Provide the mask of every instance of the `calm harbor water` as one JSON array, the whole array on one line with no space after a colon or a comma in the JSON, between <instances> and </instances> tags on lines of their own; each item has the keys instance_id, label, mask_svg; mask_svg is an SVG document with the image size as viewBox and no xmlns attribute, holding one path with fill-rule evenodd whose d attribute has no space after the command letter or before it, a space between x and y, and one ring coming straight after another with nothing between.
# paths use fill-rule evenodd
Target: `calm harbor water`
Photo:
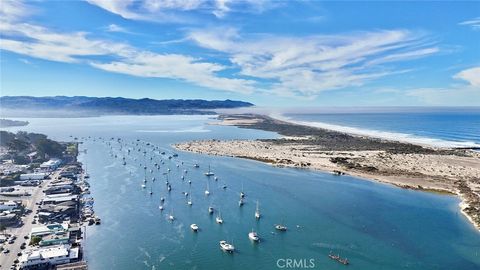
<instances>
[{"instance_id":1,"label":"calm harbor water","mask_svg":"<svg viewBox=\"0 0 480 270\"><path fill-rule=\"evenodd\" d=\"M112 147L101 141L88 140L80 148L88 150L79 157L88 166L92 195L95 199L95 211L102 219L102 225L87 228L86 255L90 269L278 269L278 259L314 259L314 269L345 269L343 265L328 259L327 254L332 251L350 259L350 269L480 269L480 235L458 210L459 201L457 197L412 191L345 176L340 177L325 173L298 169L276 168L258 162L233 158L208 156L177 151L179 156L170 160L146 147L148 157L153 156L154 160L144 159L143 153L134 150L130 155L115 142L111 143ZM207 116L121 116L109 117L66 119L28 119L31 125L9 130L25 130L44 133L55 139L68 140L70 135L78 137L95 136L122 138L123 142L133 143L137 139L154 144L169 154L176 152L169 146L173 143L197 139L269 138L278 136L272 133L204 124L211 121ZM221 239L233 242L238 251L232 255L220 251L218 243ZM209 204L221 211L225 223L219 226L207 211ZM247 235L254 228L261 237L260 244L251 244ZM168 195L163 174L169 168L173 191ZM286 233L274 232L273 224L284 222L289 229ZM218 182L203 175L209 164L218 178ZM257 222L254 217L255 204L258 199L263 217ZM246 204L240 208L237 203L242 186L246 194ZM144 174L143 166L147 162L147 189L141 189ZM191 192L193 205L189 207L182 191ZM165 210L162 214L158 208L161 196L166 197ZM200 232L193 234L189 227L192 222L200 225ZM173 210L176 219L172 224L165 216ZM162 161L161 170L154 169L152 163ZM210 196L203 195L209 180ZM185 181L180 180L184 169L188 170ZM126 166L122 165L122 156L126 156ZM198 163L201 168L193 169L193 163ZM225 184L229 187L225 191L221 187ZM151 187L154 195L148 195Z\"/></svg>"}]
</instances>

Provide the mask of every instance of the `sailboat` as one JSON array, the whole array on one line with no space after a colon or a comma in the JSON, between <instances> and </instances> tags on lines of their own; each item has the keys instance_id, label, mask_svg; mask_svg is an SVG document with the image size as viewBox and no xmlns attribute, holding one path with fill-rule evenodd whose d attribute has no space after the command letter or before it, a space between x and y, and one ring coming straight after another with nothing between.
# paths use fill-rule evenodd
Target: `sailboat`
<instances>
[{"instance_id":1,"label":"sailboat","mask_svg":"<svg viewBox=\"0 0 480 270\"><path fill-rule=\"evenodd\" d=\"M209 164L208 171L203 174L208 177L215 175L214 174L213 172L211 172L210 166Z\"/></svg>"},{"instance_id":2,"label":"sailboat","mask_svg":"<svg viewBox=\"0 0 480 270\"><path fill-rule=\"evenodd\" d=\"M208 196L210 194L209 189L209 182L207 179L207 187L205 191L205 195Z\"/></svg>"},{"instance_id":3,"label":"sailboat","mask_svg":"<svg viewBox=\"0 0 480 270\"><path fill-rule=\"evenodd\" d=\"M153 190L151 186L150 191L150 195L153 195Z\"/></svg>"},{"instance_id":4,"label":"sailboat","mask_svg":"<svg viewBox=\"0 0 480 270\"><path fill-rule=\"evenodd\" d=\"M208 210L209 214L213 214L214 210L215 209L211 206L209 206Z\"/></svg>"},{"instance_id":5,"label":"sailboat","mask_svg":"<svg viewBox=\"0 0 480 270\"><path fill-rule=\"evenodd\" d=\"M175 217L173 215L173 209L172 209L170 214L169 215L168 219L171 221L174 221L175 219Z\"/></svg>"},{"instance_id":6,"label":"sailboat","mask_svg":"<svg viewBox=\"0 0 480 270\"><path fill-rule=\"evenodd\" d=\"M260 239L257 233L252 229L252 230L248 235L249 239L255 242L258 242Z\"/></svg>"},{"instance_id":7,"label":"sailboat","mask_svg":"<svg viewBox=\"0 0 480 270\"><path fill-rule=\"evenodd\" d=\"M146 168L147 168L145 165L144 170L144 178L143 182L146 183L147 182L146 175Z\"/></svg>"},{"instance_id":8,"label":"sailboat","mask_svg":"<svg viewBox=\"0 0 480 270\"><path fill-rule=\"evenodd\" d=\"M83 178L87 178L86 179L90 178L89 174L87 172L87 165L85 162L85 170L84 171Z\"/></svg>"},{"instance_id":9,"label":"sailboat","mask_svg":"<svg viewBox=\"0 0 480 270\"><path fill-rule=\"evenodd\" d=\"M243 184L242 182L242 189L240 193L240 198L244 198L245 196Z\"/></svg>"},{"instance_id":10,"label":"sailboat","mask_svg":"<svg viewBox=\"0 0 480 270\"><path fill-rule=\"evenodd\" d=\"M216 218L216 223L219 224L223 224L223 219L221 218L221 214L220 211Z\"/></svg>"},{"instance_id":11,"label":"sailboat","mask_svg":"<svg viewBox=\"0 0 480 270\"><path fill-rule=\"evenodd\" d=\"M191 206L192 206L193 203L191 198L192 196L190 192L189 198L187 202L188 205Z\"/></svg>"},{"instance_id":12,"label":"sailboat","mask_svg":"<svg viewBox=\"0 0 480 270\"><path fill-rule=\"evenodd\" d=\"M257 201L255 215L255 217L257 220L260 219L261 215L260 213L258 199Z\"/></svg>"},{"instance_id":13,"label":"sailboat","mask_svg":"<svg viewBox=\"0 0 480 270\"><path fill-rule=\"evenodd\" d=\"M239 202L238 203L240 207L243 206L244 203L243 198L240 198Z\"/></svg>"}]
</instances>

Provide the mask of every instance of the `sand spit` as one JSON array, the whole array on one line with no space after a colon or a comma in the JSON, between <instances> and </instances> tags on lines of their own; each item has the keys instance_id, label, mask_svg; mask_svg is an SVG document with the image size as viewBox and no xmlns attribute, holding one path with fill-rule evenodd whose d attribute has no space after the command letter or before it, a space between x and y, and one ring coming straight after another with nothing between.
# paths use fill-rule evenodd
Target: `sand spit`
<instances>
[{"instance_id":1,"label":"sand spit","mask_svg":"<svg viewBox=\"0 0 480 270\"><path fill-rule=\"evenodd\" d=\"M181 143L175 145L176 149L205 154L246 158L269 163L275 166L281 166L314 169L331 172L338 175L347 174L367 179L395 185L404 188L458 194L462 199L460 206L462 211L475 226L480 230L480 153L465 149L441 149L358 136L285 122L261 115L229 115L220 117L222 125L234 125L238 127L259 129L277 132L285 137L277 139L261 140L206 140Z\"/></svg>"}]
</instances>

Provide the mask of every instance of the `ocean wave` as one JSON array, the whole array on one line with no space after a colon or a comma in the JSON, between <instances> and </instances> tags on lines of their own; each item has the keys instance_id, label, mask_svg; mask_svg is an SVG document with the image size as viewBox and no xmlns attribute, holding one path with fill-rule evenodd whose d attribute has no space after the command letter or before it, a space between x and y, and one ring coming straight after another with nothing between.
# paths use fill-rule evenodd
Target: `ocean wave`
<instances>
[{"instance_id":1,"label":"ocean wave","mask_svg":"<svg viewBox=\"0 0 480 270\"><path fill-rule=\"evenodd\" d=\"M462 147L473 148L480 147L480 144L470 141L451 141L442 139L425 137L415 135L406 133L383 131L379 130L367 129L345 126L314 121L303 121L294 119L281 114L271 114L270 117L280 120L292 123L326 129L345 133L355 135L365 136L382 139L410 143L420 145L424 145L443 148Z\"/></svg>"}]
</instances>

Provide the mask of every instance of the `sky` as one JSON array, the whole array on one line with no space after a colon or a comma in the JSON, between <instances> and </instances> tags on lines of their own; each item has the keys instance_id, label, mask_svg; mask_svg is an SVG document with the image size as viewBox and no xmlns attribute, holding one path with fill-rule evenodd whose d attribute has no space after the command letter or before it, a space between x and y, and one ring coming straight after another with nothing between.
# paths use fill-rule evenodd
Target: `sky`
<instances>
[{"instance_id":1,"label":"sky","mask_svg":"<svg viewBox=\"0 0 480 270\"><path fill-rule=\"evenodd\" d=\"M257 105L278 107L307 106L480 106L480 1L338 1L188 0L91 0L82 1L0 0L1 95L52 96L56 95L119 96L132 98L179 99L232 99L248 101Z\"/></svg>"}]
</instances>

